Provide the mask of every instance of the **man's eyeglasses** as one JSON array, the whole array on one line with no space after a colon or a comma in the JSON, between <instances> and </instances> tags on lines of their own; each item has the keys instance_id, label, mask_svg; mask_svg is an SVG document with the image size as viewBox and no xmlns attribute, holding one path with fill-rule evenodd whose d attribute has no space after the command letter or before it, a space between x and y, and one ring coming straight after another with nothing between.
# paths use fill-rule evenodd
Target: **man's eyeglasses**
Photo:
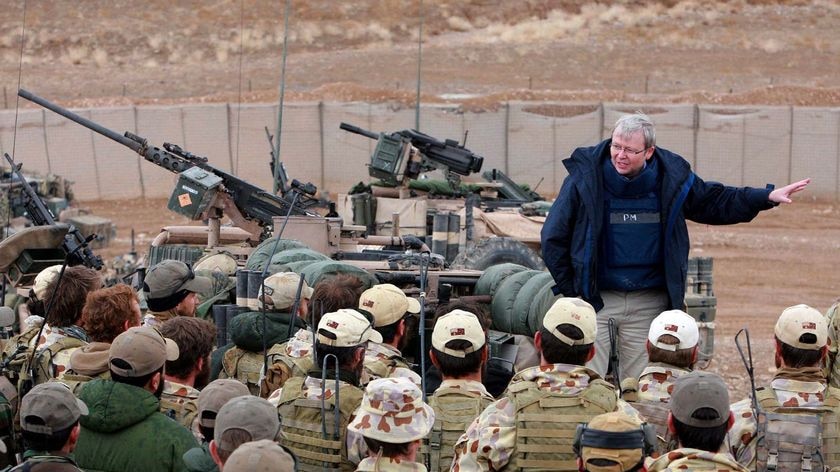
<instances>
[{"instance_id":1,"label":"man's eyeglasses","mask_svg":"<svg viewBox=\"0 0 840 472\"><path fill-rule=\"evenodd\" d=\"M634 150L630 148L624 147L617 144L611 144L611 148L617 155L623 151L624 151L625 155L632 156L636 156L646 151L648 148L640 150Z\"/></svg>"}]
</instances>

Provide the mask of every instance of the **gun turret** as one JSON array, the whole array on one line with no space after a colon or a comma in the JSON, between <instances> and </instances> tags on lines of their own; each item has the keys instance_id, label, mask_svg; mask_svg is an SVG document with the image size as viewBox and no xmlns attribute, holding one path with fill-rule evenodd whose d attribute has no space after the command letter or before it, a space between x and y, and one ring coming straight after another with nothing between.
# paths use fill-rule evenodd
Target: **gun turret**
<instances>
[{"instance_id":1,"label":"gun turret","mask_svg":"<svg viewBox=\"0 0 840 472\"><path fill-rule=\"evenodd\" d=\"M181 180L177 186L170 202L170 209L193 219L203 219L207 210L212 207L222 209L236 225L251 233L256 237L264 237L271 233L272 220L273 216L285 216L289 211L291 199L274 195L237 177L210 165L207 158L189 152L174 144L164 143L162 148L150 145L147 139L127 131L122 135L33 94L21 88L18 95L67 118L97 133L107 137L135 151L146 160L174 173L181 173ZM220 192L211 187L199 203L193 204L195 189L185 187L184 179L199 186L204 182L192 182L205 177L194 173L185 176L184 172L194 167L200 168L207 173L214 174L220 181ZM317 216L296 203L292 208L291 215ZM172 200L180 202L180 205L173 205Z\"/></svg>"}]
</instances>

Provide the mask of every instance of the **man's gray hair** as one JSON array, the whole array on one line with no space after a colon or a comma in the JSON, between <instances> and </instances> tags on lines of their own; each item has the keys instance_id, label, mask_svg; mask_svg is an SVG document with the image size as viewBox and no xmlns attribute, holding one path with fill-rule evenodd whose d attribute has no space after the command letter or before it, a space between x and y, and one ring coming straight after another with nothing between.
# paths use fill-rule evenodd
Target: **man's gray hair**
<instances>
[{"instance_id":1,"label":"man's gray hair","mask_svg":"<svg viewBox=\"0 0 840 472\"><path fill-rule=\"evenodd\" d=\"M618 132L619 136L624 138L628 138L639 131L643 132L645 149L655 146L655 129L653 123L648 116L640 111L631 114L627 114L622 116L617 120L613 129L613 133Z\"/></svg>"}]
</instances>

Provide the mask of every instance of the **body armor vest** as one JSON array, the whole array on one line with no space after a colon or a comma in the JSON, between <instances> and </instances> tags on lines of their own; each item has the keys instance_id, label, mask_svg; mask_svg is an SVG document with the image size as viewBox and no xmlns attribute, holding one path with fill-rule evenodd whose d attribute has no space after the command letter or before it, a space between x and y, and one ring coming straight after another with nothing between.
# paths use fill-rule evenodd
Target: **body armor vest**
<instances>
[{"instance_id":1,"label":"body armor vest","mask_svg":"<svg viewBox=\"0 0 840 472\"><path fill-rule=\"evenodd\" d=\"M538 383L531 381L522 381L509 386L506 395L514 402L515 408L516 443L515 449L505 470L524 470L528 469L562 471L577 471L578 467L572 445L578 423L586 423L593 417L603 413L615 411L617 404L617 397L614 389L610 384L600 379L594 379L587 387L577 394L566 394L538 388Z\"/></svg>"},{"instance_id":2,"label":"body armor vest","mask_svg":"<svg viewBox=\"0 0 840 472\"><path fill-rule=\"evenodd\" d=\"M278 412L282 426L278 442L292 451L299 459L299 470L305 472L319 472L324 470L345 471L353 471L357 467L348 460L345 440L348 422L355 410L361 403L363 395L362 389L347 383L340 383L339 392L339 406L335 404L336 394L325 395L323 406L321 400L304 398L302 394L305 378L295 377L288 380L282 390L278 406ZM334 380L328 379L324 382L325 386L334 385ZM335 424L336 407L339 413L339 425Z\"/></svg>"},{"instance_id":3,"label":"body armor vest","mask_svg":"<svg viewBox=\"0 0 840 472\"><path fill-rule=\"evenodd\" d=\"M638 395L638 379L632 379L628 378L621 382L622 394L622 398L637 410L648 424L654 426L656 432L657 440L655 451L660 455L673 450L678 447L676 438L670 431L668 427L668 415L670 411L669 402L639 400Z\"/></svg>"},{"instance_id":4,"label":"body armor vest","mask_svg":"<svg viewBox=\"0 0 840 472\"><path fill-rule=\"evenodd\" d=\"M287 380L293 377L306 377L308 371L314 367L314 362L311 354L301 357L297 357L289 356L286 352L286 347L288 342L274 345L268 352L267 360L268 370L261 388L260 395L266 398L273 392L278 389L283 387Z\"/></svg>"},{"instance_id":5,"label":"body armor vest","mask_svg":"<svg viewBox=\"0 0 840 472\"><path fill-rule=\"evenodd\" d=\"M441 471L449 471L454 457L454 447L460 437L471 423L483 412L485 408L494 402L493 398L485 396L477 392L472 392L457 388L443 388L435 391L434 395L428 398L428 404L435 410L435 421L432 429L428 437L424 442L424 453L429 454L430 472ZM424 457L420 462L426 462Z\"/></svg>"},{"instance_id":6,"label":"body armor vest","mask_svg":"<svg viewBox=\"0 0 840 472\"><path fill-rule=\"evenodd\" d=\"M260 392L259 382L260 378L260 374L264 361L263 355L260 353L248 351L238 347L234 347L225 352L222 363L222 369L218 378L229 378L234 379L246 385L252 395L259 396Z\"/></svg>"}]
</instances>

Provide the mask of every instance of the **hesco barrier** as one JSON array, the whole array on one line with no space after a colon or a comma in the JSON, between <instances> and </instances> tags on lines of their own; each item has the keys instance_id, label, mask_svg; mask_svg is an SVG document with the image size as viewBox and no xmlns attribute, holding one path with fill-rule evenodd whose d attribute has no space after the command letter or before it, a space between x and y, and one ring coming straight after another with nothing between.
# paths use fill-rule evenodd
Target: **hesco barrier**
<instances>
[{"instance_id":1,"label":"hesco barrier","mask_svg":"<svg viewBox=\"0 0 840 472\"><path fill-rule=\"evenodd\" d=\"M590 146L608 136L617 117L640 109L649 114L657 125L657 145L682 155L705 180L718 180L731 185L763 187L767 183L783 184L807 177L815 178L808 190L809 195L837 198L840 194L840 108L698 105L682 104L507 102L492 111L466 112L453 105L426 105L421 107L419 130L439 139L461 140L469 130L468 148L484 157L484 170L499 168L515 181L528 184L550 199L554 197L567 173L561 162L577 147ZM145 161L126 148L44 109L22 109L16 118L14 110L0 111L0 152L11 152L27 171L60 175L74 181L74 191L78 199L164 198L170 195L177 177ZM265 128L273 129L279 112L276 104L203 104L83 109L74 111L118 132L130 131L144 136L157 145L167 141L209 159L210 164L268 190L272 185ZM314 183L321 190L343 193L358 182L370 182L367 165L375 142L338 129L341 122L355 123L375 131L395 131L415 127L415 109L392 104L298 102L285 104L280 155L291 177Z\"/></svg>"}]
</instances>

